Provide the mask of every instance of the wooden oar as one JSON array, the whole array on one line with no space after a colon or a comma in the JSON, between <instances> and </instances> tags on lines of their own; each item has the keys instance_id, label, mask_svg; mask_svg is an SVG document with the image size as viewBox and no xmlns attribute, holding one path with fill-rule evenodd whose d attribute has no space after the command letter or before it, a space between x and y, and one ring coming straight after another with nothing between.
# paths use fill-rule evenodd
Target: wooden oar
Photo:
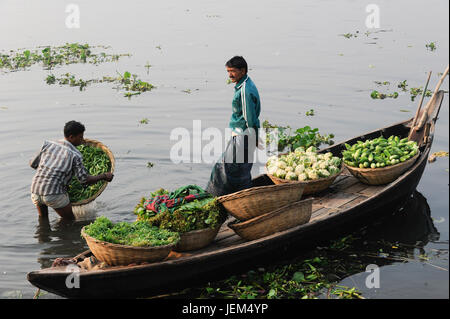
<instances>
[{"instance_id":1,"label":"wooden oar","mask_svg":"<svg viewBox=\"0 0 450 319\"><path fill-rule=\"evenodd\" d=\"M412 127L410 132L411 132L409 136L409 140L413 140L417 142L421 139L422 135L423 135L421 131L423 128L425 123L431 115L433 112L437 93L445 78L448 74L449 70L449 66L448 65L439 81L430 100L428 102L423 112L420 120L418 124Z\"/></svg>"},{"instance_id":2,"label":"wooden oar","mask_svg":"<svg viewBox=\"0 0 450 319\"><path fill-rule=\"evenodd\" d=\"M413 120L408 138L410 139L411 136L414 130L414 128L417 123L418 118L420 113L421 107L423 103L424 97L427 91L428 86L429 82L432 73L431 70L428 74L428 76L425 87L420 100L418 107Z\"/></svg>"}]
</instances>

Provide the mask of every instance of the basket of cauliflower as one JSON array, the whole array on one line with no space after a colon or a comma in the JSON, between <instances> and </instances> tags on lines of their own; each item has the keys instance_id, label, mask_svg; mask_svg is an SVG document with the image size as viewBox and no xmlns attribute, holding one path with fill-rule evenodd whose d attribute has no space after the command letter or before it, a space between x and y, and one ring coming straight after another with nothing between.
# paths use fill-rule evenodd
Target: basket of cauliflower
<instances>
[{"instance_id":1,"label":"basket of cauliflower","mask_svg":"<svg viewBox=\"0 0 450 319\"><path fill-rule=\"evenodd\" d=\"M278 156L273 156L269 158L266 164L267 175L275 184L290 183L297 183L305 186L303 193L305 195L317 193L329 187L343 170L342 160L338 157L334 156L331 152L325 153L317 153L317 150L313 145L307 149L300 147L289 153Z\"/></svg>"}]
</instances>

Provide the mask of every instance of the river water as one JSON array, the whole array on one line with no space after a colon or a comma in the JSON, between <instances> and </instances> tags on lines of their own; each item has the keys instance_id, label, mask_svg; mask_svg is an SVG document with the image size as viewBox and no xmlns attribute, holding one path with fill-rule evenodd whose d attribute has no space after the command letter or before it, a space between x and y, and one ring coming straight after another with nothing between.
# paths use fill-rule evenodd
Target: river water
<instances>
[{"instance_id":1,"label":"river water","mask_svg":"<svg viewBox=\"0 0 450 319\"><path fill-rule=\"evenodd\" d=\"M58 67L51 71L36 65L24 71L10 72L0 69L0 204L0 298L32 298L36 290L26 279L26 272L50 266L55 257L71 257L87 248L79 233L80 228L91 221L64 222L50 209L48 221L40 220L30 198L29 187L34 172L28 165L29 159L38 151L44 140L62 138L63 123L73 119L86 124L85 137L98 139L108 145L116 157L115 179L97 200L98 215L104 215L115 221L134 221L132 210L141 197L160 187L171 189L190 183L205 186L211 172L212 162L194 163L200 149L191 146L190 162L177 164L170 160L170 151L176 142L169 135L177 128L186 128L192 137L195 121L201 120L201 129L217 128L224 132L231 113L232 85L226 84L225 62L234 55L243 55L249 64L249 74L258 88L262 101L261 119L281 125L318 127L322 134L333 133L339 141L413 117L419 100L411 101L409 93L401 92L397 84L406 79L411 88L425 85L427 71L433 71L429 88L433 89L448 63L448 1L378 1L380 26L368 30L366 6L373 2L348 0L260 1L131 1L117 3L109 1L47 1L1 0L0 5L0 49L2 53L23 48L33 49L45 45L57 46L74 42L108 46L109 53L131 53L118 61L97 65L74 65ZM365 273L353 274L340 283L357 287L369 298L448 298L448 244L449 234L448 156L428 164L418 187L422 205L428 206L434 231L420 249L412 249L407 262L393 262L381 267L381 287L374 290L364 287ZM85 79L126 72L135 74L158 88L129 99L109 84L92 84L82 91L68 86L46 85L45 78L51 73L58 75L69 72ZM449 151L448 98L446 94L441 110L432 151ZM66 6L73 3L78 6L80 28L68 28L65 21L74 11ZM370 96L372 90L387 91L401 93L397 99L373 100ZM374 238L384 236L382 229L375 228ZM378 86L374 81L389 81L391 86ZM431 51L424 45L435 42L436 50ZM253 175L260 173L261 165L254 165ZM447 78L441 88L447 90L449 86ZM310 109L314 110L315 116L304 115ZM341 35L348 33L358 36L348 38ZM43 298L56 298L51 293ZM139 123L147 117L148 124Z\"/></svg>"}]
</instances>

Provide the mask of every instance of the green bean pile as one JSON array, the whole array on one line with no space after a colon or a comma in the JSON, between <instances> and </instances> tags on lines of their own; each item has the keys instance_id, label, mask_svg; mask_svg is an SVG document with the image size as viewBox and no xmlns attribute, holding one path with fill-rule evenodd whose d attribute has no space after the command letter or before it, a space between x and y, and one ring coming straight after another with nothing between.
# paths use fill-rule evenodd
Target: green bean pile
<instances>
[{"instance_id":1,"label":"green bean pile","mask_svg":"<svg viewBox=\"0 0 450 319\"><path fill-rule=\"evenodd\" d=\"M108 156L101 148L85 145L81 145L77 147L81 153L83 157L83 163L89 174L95 176L107 172L111 171L111 162ZM86 199L94 195L103 185L106 181L100 181L94 184L83 187L76 177L74 176L71 181L68 187L68 192L71 203Z\"/></svg>"},{"instance_id":2,"label":"green bean pile","mask_svg":"<svg viewBox=\"0 0 450 319\"><path fill-rule=\"evenodd\" d=\"M392 135L387 139L382 136L372 140L360 141L350 146L349 144L345 143L346 150L342 152L344 163L352 167L367 168L380 168L404 162L414 156L418 153L418 144L414 141L408 141L408 138L399 139L401 137Z\"/></svg>"}]
</instances>

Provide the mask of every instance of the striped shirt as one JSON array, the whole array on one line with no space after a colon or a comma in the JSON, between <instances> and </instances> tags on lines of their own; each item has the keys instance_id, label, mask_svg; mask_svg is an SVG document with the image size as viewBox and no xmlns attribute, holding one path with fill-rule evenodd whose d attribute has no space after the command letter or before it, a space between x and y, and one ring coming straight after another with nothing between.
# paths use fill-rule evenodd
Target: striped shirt
<instances>
[{"instance_id":1,"label":"striped shirt","mask_svg":"<svg viewBox=\"0 0 450 319\"><path fill-rule=\"evenodd\" d=\"M30 166L37 170L31 185L31 193L41 195L62 194L67 192L67 188L74 174L83 185L87 181L88 173L82 162L82 155L76 147L66 140L60 140L56 142L50 141L45 141L39 154L30 162Z\"/></svg>"}]
</instances>

